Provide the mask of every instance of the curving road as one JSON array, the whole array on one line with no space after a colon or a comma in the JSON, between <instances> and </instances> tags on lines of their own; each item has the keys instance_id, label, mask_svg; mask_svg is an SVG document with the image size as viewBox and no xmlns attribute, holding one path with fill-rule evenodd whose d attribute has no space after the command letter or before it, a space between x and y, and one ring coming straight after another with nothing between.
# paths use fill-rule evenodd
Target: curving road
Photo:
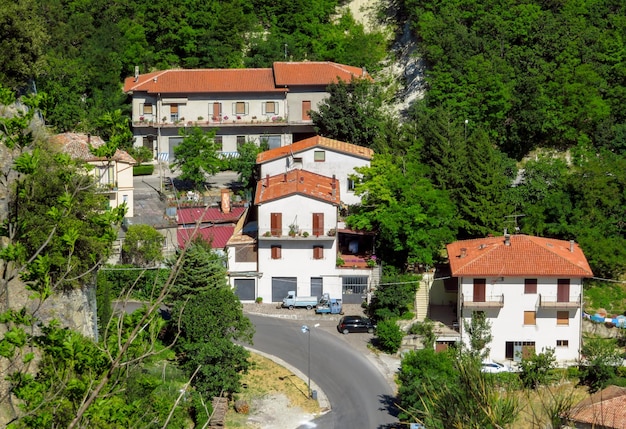
<instances>
[{"instance_id":1,"label":"curving road","mask_svg":"<svg viewBox=\"0 0 626 429\"><path fill-rule=\"evenodd\" d=\"M321 328L315 328L311 322L305 322L310 328L310 377L326 395L332 406L332 411L313 421L318 428L331 429L357 428L378 429L395 427L397 420L393 414L393 406L394 394L387 381L376 367L360 352L341 339L340 335L329 332L332 328L327 322ZM298 321L248 315L256 328L253 348L276 356L308 375L308 335L301 332L302 321ZM306 425L301 428L308 428L313 426Z\"/></svg>"}]
</instances>

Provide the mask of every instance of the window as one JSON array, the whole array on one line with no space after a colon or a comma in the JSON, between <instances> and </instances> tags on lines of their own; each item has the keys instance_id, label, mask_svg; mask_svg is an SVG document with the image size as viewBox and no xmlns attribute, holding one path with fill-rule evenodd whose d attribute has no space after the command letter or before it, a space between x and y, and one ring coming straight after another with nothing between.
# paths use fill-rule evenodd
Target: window
<instances>
[{"instance_id":1,"label":"window","mask_svg":"<svg viewBox=\"0 0 626 429\"><path fill-rule=\"evenodd\" d=\"M324 234L324 213L313 213L313 217L312 222L313 223L312 234L316 236L319 236Z\"/></svg>"},{"instance_id":2,"label":"window","mask_svg":"<svg viewBox=\"0 0 626 429\"><path fill-rule=\"evenodd\" d=\"M524 325L536 325L536 312L534 311L524 311Z\"/></svg>"},{"instance_id":3,"label":"window","mask_svg":"<svg viewBox=\"0 0 626 429\"><path fill-rule=\"evenodd\" d=\"M282 234L282 213L271 213L271 235L274 236L281 236Z\"/></svg>"},{"instance_id":4,"label":"window","mask_svg":"<svg viewBox=\"0 0 626 429\"><path fill-rule=\"evenodd\" d=\"M321 151L317 150L319 151L314 151L314 161L317 162L324 162L325 160L325 151Z\"/></svg>"},{"instance_id":5,"label":"window","mask_svg":"<svg viewBox=\"0 0 626 429\"><path fill-rule=\"evenodd\" d=\"M559 347L568 347L569 343L568 340L556 340L556 346Z\"/></svg>"},{"instance_id":6,"label":"window","mask_svg":"<svg viewBox=\"0 0 626 429\"><path fill-rule=\"evenodd\" d=\"M237 136L236 138L237 146L238 148L246 142L245 136Z\"/></svg>"},{"instance_id":7,"label":"window","mask_svg":"<svg viewBox=\"0 0 626 429\"><path fill-rule=\"evenodd\" d=\"M220 149L221 150L223 143L223 136L215 136L214 138L214 142Z\"/></svg>"},{"instance_id":8,"label":"window","mask_svg":"<svg viewBox=\"0 0 626 429\"><path fill-rule=\"evenodd\" d=\"M153 113L153 105L151 104L143 104L142 107L142 114L145 115L152 115Z\"/></svg>"},{"instance_id":9,"label":"window","mask_svg":"<svg viewBox=\"0 0 626 429\"><path fill-rule=\"evenodd\" d=\"M557 325L566 326L570 325L569 324L569 311L557 311Z\"/></svg>"},{"instance_id":10,"label":"window","mask_svg":"<svg viewBox=\"0 0 626 429\"><path fill-rule=\"evenodd\" d=\"M486 302L486 279L479 279L477 278L473 280L473 302Z\"/></svg>"},{"instance_id":11,"label":"window","mask_svg":"<svg viewBox=\"0 0 626 429\"><path fill-rule=\"evenodd\" d=\"M235 262L257 262L257 254L256 247L253 245L247 244L249 245L236 246L234 247L235 255Z\"/></svg>"},{"instance_id":12,"label":"window","mask_svg":"<svg viewBox=\"0 0 626 429\"><path fill-rule=\"evenodd\" d=\"M177 104L171 104L170 107L170 120L173 122L175 122L179 120L179 105Z\"/></svg>"},{"instance_id":13,"label":"window","mask_svg":"<svg viewBox=\"0 0 626 429\"><path fill-rule=\"evenodd\" d=\"M262 106L263 114L278 114L279 112L279 107L277 102L264 102Z\"/></svg>"},{"instance_id":14,"label":"window","mask_svg":"<svg viewBox=\"0 0 626 429\"><path fill-rule=\"evenodd\" d=\"M355 181L353 179L349 178L347 180L347 190L350 191L354 191L355 187Z\"/></svg>"},{"instance_id":15,"label":"window","mask_svg":"<svg viewBox=\"0 0 626 429\"><path fill-rule=\"evenodd\" d=\"M506 341L505 344L505 358L508 359L514 360L517 362L521 361L522 357L527 358L531 357L535 350L535 342L529 341Z\"/></svg>"},{"instance_id":16,"label":"window","mask_svg":"<svg viewBox=\"0 0 626 429\"><path fill-rule=\"evenodd\" d=\"M313 259L314 259L318 260L323 259L323 246L313 246Z\"/></svg>"},{"instance_id":17,"label":"window","mask_svg":"<svg viewBox=\"0 0 626 429\"><path fill-rule=\"evenodd\" d=\"M282 247L279 245L272 245L271 248L271 259L277 260L275 259L281 259L281 253Z\"/></svg>"},{"instance_id":18,"label":"window","mask_svg":"<svg viewBox=\"0 0 626 429\"><path fill-rule=\"evenodd\" d=\"M311 101L307 100L306 101L302 101L302 120L305 121L310 121L311 119L310 115L311 107Z\"/></svg>"},{"instance_id":19,"label":"window","mask_svg":"<svg viewBox=\"0 0 626 429\"><path fill-rule=\"evenodd\" d=\"M237 102L233 103L233 114L236 115L247 115L248 113L248 103L246 102Z\"/></svg>"},{"instance_id":20,"label":"window","mask_svg":"<svg viewBox=\"0 0 626 429\"><path fill-rule=\"evenodd\" d=\"M525 279L524 292L526 294L536 294L537 292L537 279Z\"/></svg>"},{"instance_id":21,"label":"window","mask_svg":"<svg viewBox=\"0 0 626 429\"><path fill-rule=\"evenodd\" d=\"M570 302L570 279L557 279L557 302Z\"/></svg>"}]
</instances>

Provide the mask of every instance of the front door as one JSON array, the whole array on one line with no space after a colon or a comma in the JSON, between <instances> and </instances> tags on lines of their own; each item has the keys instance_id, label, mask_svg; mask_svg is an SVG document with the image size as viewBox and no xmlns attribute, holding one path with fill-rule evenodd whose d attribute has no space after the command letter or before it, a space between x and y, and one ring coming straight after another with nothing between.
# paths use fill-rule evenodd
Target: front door
<instances>
[{"instance_id":1,"label":"front door","mask_svg":"<svg viewBox=\"0 0 626 429\"><path fill-rule=\"evenodd\" d=\"M319 277L312 277L311 280L311 287L310 294L311 296L315 296L319 299L322 295L323 291L323 278Z\"/></svg>"},{"instance_id":2,"label":"front door","mask_svg":"<svg viewBox=\"0 0 626 429\"><path fill-rule=\"evenodd\" d=\"M569 299L570 293L570 284L569 279L558 279L557 290L557 301L560 302L568 302L571 300Z\"/></svg>"},{"instance_id":3,"label":"front door","mask_svg":"<svg viewBox=\"0 0 626 429\"><path fill-rule=\"evenodd\" d=\"M485 302L486 296L486 279L474 279L473 292L473 302Z\"/></svg>"}]
</instances>

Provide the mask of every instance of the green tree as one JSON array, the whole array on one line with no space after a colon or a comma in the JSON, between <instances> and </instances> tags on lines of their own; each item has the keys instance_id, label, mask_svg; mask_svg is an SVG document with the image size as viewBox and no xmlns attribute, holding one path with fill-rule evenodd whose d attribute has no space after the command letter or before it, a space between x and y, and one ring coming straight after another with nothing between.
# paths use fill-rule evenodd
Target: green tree
<instances>
[{"instance_id":1,"label":"green tree","mask_svg":"<svg viewBox=\"0 0 626 429\"><path fill-rule=\"evenodd\" d=\"M310 112L311 118L317 133L322 136L370 148L377 139L380 125L384 120L381 112L382 100L379 89L370 80L353 78L350 82L340 81L329 85L327 89L329 96L318 105L318 109Z\"/></svg>"},{"instance_id":2,"label":"green tree","mask_svg":"<svg viewBox=\"0 0 626 429\"><path fill-rule=\"evenodd\" d=\"M384 352L392 354L397 352L401 346L404 335L403 331L400 328L397 323L397 319L386 319L378 322L376 328L376 335L379 346Z\"/></svg>"},{"instance_id":3,"label":"green tree","mask_svg":"<svg viewBox=\"0 0 626 429\"><path fill-rule=\"evenodd\" d=\"M488 320L484 311L474 311L469 322L465 320L463 321L464 329L469 334L469 353L471 357L481 360L485 360L489 355L491 349L487 346L492 342L491 327L491 322Z\"/></svg>"},{"instance_id":4,"label":"green tree","mask_svg":"<svg viewBox=\"0 0 626 429\"><path fill-rule=\"evenodd\" d=\"M214 138L215 134L215 130L204 132L200 127L193 127L189 129L184 128L179 131L180 135L183 136L183 140L179 145L174 148L175 161L171 163L172 170L181 170L180 179L193 181L196 187L201 188L204 186L208 175L213 175L220 171L223 161L218 154L221 149L215 142Z\"/></svg>"},{"instance_id":5,"label":"green tree","mask_svg":"<svg viewBox=\"0 0 626 429\"><path fill-rule=\"evenodd\" d=\"M368 309L369 314L375 321L393 318L399 318L413 307L415 299L415 293L419 286L420 278L412 274L405 274L401 275L393 273L386 273L381 279L381 283L374 293Z\"/></svg>"},{"instance_id":6,"label":"green tree","mask_svg":"<svg viewBox=\"0 0 626 429\"><path fill-rule=\"evenodd\" d=\"M149 267L154 266L163 260L162 248L166 238L153 227L149 225L130 225L127 230L122 247L122 259L123 263L136 265L142 267Z\"/></svg>"},{"instance_id":7,"label":"green tree","mask_svg":"<svg viewBox=\"0 0 626 429\"><path fill-rule=\"evenodd\" d=\"M617 375L617 368L622 364L622 356L616 339L598 338L585 338L581 350L582 359L579 366L580 372L580 383L589 387L590 391L593 392L600 390L607 386Z\"/></svg>"},{"instance_id":8,"label":"green tree","mask_svg":"<svg viewBox=\"0 0 626 429\"><path fill-rule=\"evenodd\" d=\"M352 213L346 219L347 224L358 230L376 231L379 243L377 247L389 263L397 267L403 267L408 263L419 263L432 266L440 257L442 247L453 240L455 228L454 208L445 192L437 190L425 176L426 171L413 154L409 154L403 159L396 159L390 155L375 155L370 167L357 168L355 192L362 200L361 206L352 207Z\"/></svg>"},{"instance_id":9,"label":"green tree","mask_svg":"<svg viewBox=\"0 0 626 429\"><path fill-rule=\"evenodd\" d=\"M258 179L256 165L256 158L258 154L268 149L268 145L266 139L262 139L260 145L250 141L243 144L238 147L238 151L239 155L231 160L230 168L238 173L238 180L244 189L249 189L254 187Z\"/></svg>"},{"instance_id":10,"label":"green tree","mask_svg":"<svg viewBox=\"0 0 626 429\"><path fill-rule=\"evenodd\" d=\"M535 389L541 384L545 384L548 380L551 370L556 367L556 360L554 350L555 349L549 348L539 353L532 352L529 356L521 356L521 360L519 363L519 367L521 371L520 378L524 386L528 388Z\"/></svg>"}]
</instances>

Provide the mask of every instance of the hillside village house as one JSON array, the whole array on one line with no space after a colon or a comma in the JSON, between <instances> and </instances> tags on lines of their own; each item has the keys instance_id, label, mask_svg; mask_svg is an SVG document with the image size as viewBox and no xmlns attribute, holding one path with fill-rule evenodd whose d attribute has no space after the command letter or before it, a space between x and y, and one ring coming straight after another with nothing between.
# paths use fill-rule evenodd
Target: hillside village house
<instances>
[{"instance_id":1,"label":"hillside village house","mask_svg":"<svg viewBox=\"0 0 626 429\"><path fill-rule=\"evenodd\" d=\"M268 302L280 302L291 289L301 296L318 296L328 292L332 298L342 298L344 303L360 303L371 288L375 287L380 277L380 269L375 260L373 235L348 230L338 216L349 171L355 163L369 165L371 150L330 140L311 139L293 145L298 163L284 153L283 148L276 148L259 155L257 162L264 175L257 183L254 209L247 223L241 222L227 246L230 283L242 301L250 301L259 297ZM326 161L335 166L325 171L329 176L309 171L304 167L316 165L315 152L325 148L324 160L318 159L317 163ZM342 158L346 163L337 162Z\"/></svg>"},{"instance_id":2,"label":"hillside village house","mask_svg":"<svg viewBox=\"0 0 626 429\"><path fill-rule=\"evenodd\" d=\"M315 136L294 143L290 145L262 152L257 157L260 177L277 175L295 169L300 169L337 179L342 188L341 203L347 205L360 204L360 197L354 194L354 181L350 176L356 174L355 168L369 166L373 155L373 149L319 136Z\"/></svg>"},{"instance_id":3,"label":"hillside village house","mask_svg":"<svg viewBox=\"0 0 626 429\"><path fill-rule=\"evenodd\" d=\"M583 279L592 277L592 272L583 252L575 242L522 235L510 235L505 233L504 237L491 237L453 242L447 246L451 272L457 290L451 289L445 291L451 299L455 296L461 340L469 346L469 336L464 327L464 322L470 322L473 312L484 312L491 326L490 358L496 361L518 361L523 356L533 351L539 353L549 348L554 349L558 363L572 363L578 359L581 345L581 336Z\"/></svg>"},{"instance_id":4,"label":"hillside village house","mask_svg":"<svg viewBox=\"0 0 626 429\"><path fill-rule=\"evenodd\" d=\"M135 145L149 147L160 160L173 160L174 148L183 140L178 131L184 127L198 126L205 130L217 129L216 140L221 145L224 156L237 156L239 145L248 141L259 142L264 138L272 149L315 135L309 114L328 94L326 90L328 85L340 80L348 82L354 77L370 77L360 68L329 62L275 62L271 68L170 70L158 71L126 78L123 91L132 97L132 116Z\"/></svg>"},{"instance_id":5,"label":"hillside village house","mask_svg":"<svg viewBox=\"0 0 626 429\"><path fill-rule=\"evenodd\" d=\"M133 166L137 163L127 152L118 149L110 160L103 157L98 157L91 153L90 147L97 148L106 143L99 137L81 133L69 133L56 134L50 139L50 143L61 151L68 154L74 159L82 160L95 167L90 171L96 178L98 186L98 192L106 194L111 208L115 208L123 203L127 204L127 211L125 217L130 218L134 216L134 201Z\"/></svg>"}]
</instances>

